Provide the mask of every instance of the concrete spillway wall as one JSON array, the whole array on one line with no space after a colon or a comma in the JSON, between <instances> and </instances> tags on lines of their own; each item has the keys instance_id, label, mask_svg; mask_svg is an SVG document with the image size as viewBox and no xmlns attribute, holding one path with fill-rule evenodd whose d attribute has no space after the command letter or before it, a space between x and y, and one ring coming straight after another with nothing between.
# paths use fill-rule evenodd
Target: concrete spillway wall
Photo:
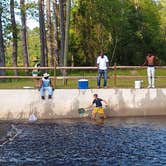
<instances>
[{"instance_id":1,"label":"concrete spillway wall","mask_svg":"<svg viewBox=\"0 0 166 166\"><path fill-rule=\"evenodd\" d=\"M78 108L86 107L90 105L93 99L93 94L96 93L98 94L100 98L104 99L108 102L108 106L106 109L107 115L112 117L129 116L143 116L162 115L166 115L166 89L90 89L86 90L70 89L55 89L53 97L51 100L49 99L42 100L40 97L39 91L34 89L23 89L21 90L0 90L0 119L8 120L19 119L27 119L32 112L36 114L39 119L45 119L68 118L75 118L80 117L78 112Z\"/></svg>"}]
</instances>

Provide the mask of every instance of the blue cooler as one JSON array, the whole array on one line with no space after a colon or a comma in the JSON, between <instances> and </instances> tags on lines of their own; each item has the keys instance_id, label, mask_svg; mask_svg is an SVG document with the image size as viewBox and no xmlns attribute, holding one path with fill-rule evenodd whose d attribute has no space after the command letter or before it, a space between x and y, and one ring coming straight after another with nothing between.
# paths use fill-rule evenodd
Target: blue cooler
<instances>
[{"instance_id":1,"label":"blue cooler","mask_svg":"<svg viewBox=\"0 0 166 166\"><path fill-rule=\"evenodd\" d=\"M82 79L78 80L78 89L88 89L88 80L86 79Z\"/></svg>"}]
</instances>

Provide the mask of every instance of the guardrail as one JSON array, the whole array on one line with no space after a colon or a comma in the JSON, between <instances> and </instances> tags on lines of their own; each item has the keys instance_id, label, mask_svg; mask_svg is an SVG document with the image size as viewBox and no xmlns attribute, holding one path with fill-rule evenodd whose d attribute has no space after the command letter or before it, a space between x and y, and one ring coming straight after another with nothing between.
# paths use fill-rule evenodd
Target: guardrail
<instances>
[{"instance_id":1,"label":"guardrail","mask_svg":"<svg viewBox=\"0 0 166 166\"><path fill-rule=\"evenodd\" d=\"M67 85L67 81L70 80L77 80L83 78L93 80L97 78L97 67L56 67L57 66L53 67L15 67L0 67L0 70L18 70L32 71L38 69L36 70L45 71L49 71L47 70L53 71L54 74L50 77L53 79L54 79L54 86L56 86L56 80L63 80L64 85ZM135 70L144 69L147 67L145 66L116 66L116 63L115 65L108 68L112 71L112 75L107 77L109 78L107 79L113 79L113 83L116 88L117 79L139 79L137 78L141 79L146 78L146 74L145 76L133 75L117 75L117 70L120 69L133 69ZM61 70L63 74L63 72L69 70L96 70L96 75L94 76L85 76L84 74L80 76L69 76L65 75L59 76L56 75L57 71L57 70ZM0 79L39 79L43 76L36 76L36 77L28 75L23 76L7 75L3 75L5 76L0 76ZM166 66L158 66L155 68L160 69L166 69ZM156 78L166 78L166 75L162 75L164 76L156 76Z\"/></svg>"}]
</instances>

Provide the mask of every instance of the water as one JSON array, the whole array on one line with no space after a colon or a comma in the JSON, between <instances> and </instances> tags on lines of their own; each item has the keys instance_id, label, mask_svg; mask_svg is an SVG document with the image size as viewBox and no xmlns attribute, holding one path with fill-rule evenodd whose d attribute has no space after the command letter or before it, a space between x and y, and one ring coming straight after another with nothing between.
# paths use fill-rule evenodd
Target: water
<instances>
[{"instance_id":1,"label":"water","mask_svg":"<svg viewBox=\"0 0 166 166\"><path fill-rule=\"evenodd\" d=\"M40 122L32 124L24 123L15 123L15 125L21 132L17 137L0 148L0 166L54 166L58 165L75 166L93 165L110 166L118 166L151 165L166 165L166 118L125 118L120 119L109 119L104 122L104 124L100 124L86 120L60 120L52 122ZM4 126L2 122L0 126Z\"/></svg>"}]
</instances>

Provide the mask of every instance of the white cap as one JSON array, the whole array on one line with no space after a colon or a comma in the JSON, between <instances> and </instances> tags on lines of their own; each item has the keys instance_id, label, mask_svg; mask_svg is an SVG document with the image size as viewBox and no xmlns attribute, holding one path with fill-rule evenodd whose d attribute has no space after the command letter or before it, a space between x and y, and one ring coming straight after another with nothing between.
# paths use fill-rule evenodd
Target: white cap
<instances>
[{"instance_id":1,"label":"white cap","mask_svg":"<svg viewBox=\"0 0 166 166\"><path fill-rule=\"evenodd\" d=\"M44 79L45 77L49 77L50 75L48 73L44 73L43 75Z\"/></svg>"}]
</instances>

